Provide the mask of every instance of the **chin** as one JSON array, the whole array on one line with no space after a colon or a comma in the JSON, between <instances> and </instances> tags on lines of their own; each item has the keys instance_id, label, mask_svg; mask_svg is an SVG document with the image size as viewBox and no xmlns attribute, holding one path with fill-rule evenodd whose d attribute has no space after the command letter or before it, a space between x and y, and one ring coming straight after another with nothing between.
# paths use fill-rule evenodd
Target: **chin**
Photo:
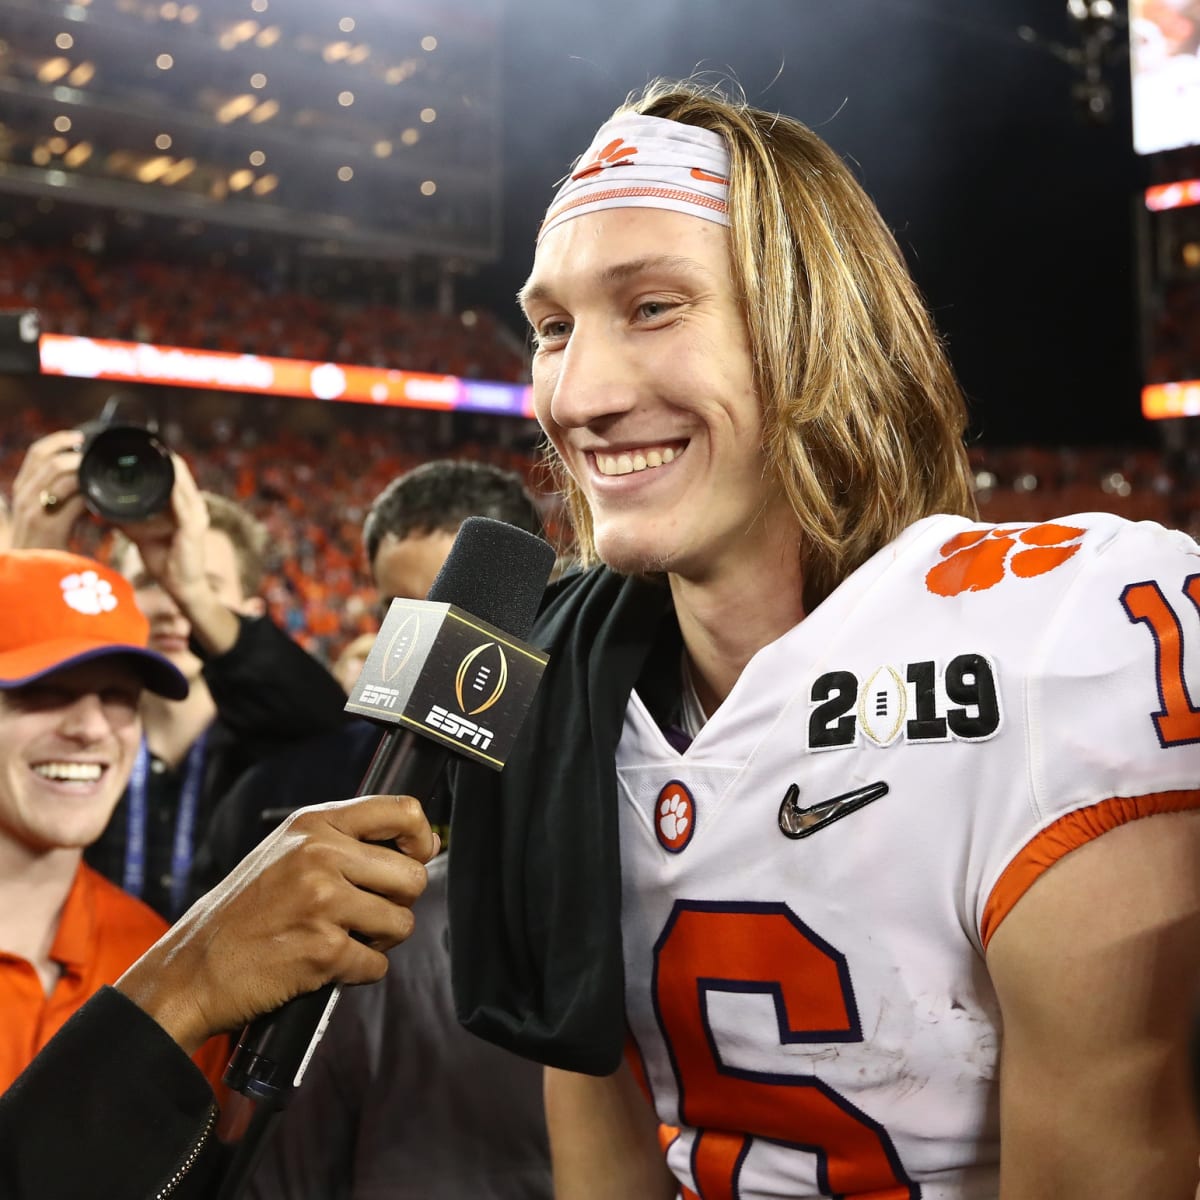
<instances>
[{"instance_id":1,"label":"chin","mask_svg":"<svg viewBox=\"0 0 1200 1200\"><path fill-rule=\"evenodd\" d=\"M670 570L671 555L656 544L650 544L649 540L615 534L597 532L595 536L596 553L602 562L613 571L625 575L643 575L660 574Z\"/></svg>"}]
</instances>

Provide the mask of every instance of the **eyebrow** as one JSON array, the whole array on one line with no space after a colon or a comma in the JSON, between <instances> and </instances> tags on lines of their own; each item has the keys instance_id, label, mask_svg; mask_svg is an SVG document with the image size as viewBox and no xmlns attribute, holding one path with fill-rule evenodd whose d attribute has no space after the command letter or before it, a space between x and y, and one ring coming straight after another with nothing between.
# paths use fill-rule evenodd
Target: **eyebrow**
<instances>
[{"instance_id":1,"label":"eyebrow","mask_svg":"<svg viewBox=\"0 0 1200 1200\"><path fill-rule=\"evenodd\" d=\"M656 270L669 270L693 276L708 276L707 270L695 260L683 256L671 255L654 255L610 265L600 272L595 283L600 286L610 286L622 283L633 277ZM549 285L536 282L528 282L517 294L518 303L524 311L531 302L546 300L552 298L552 290Z\"/></svg>"}]
</instances>

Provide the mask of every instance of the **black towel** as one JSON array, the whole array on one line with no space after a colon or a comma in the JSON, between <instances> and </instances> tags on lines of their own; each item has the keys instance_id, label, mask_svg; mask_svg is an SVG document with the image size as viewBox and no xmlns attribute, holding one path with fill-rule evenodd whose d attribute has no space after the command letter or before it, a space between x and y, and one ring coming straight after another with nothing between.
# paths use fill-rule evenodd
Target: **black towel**
<instances>
[{"instance_id":1,"label":"black towel","mask_svg":"<svg viewBox=\"0 0 1200 1200\"><path fill-rule=\"evenodd\" d=\"M454 783L449 889L449 907L453 988L459 1020L472 1032L523 1056L556 1067L599 1075L613 1072L620 1063L626 1033L620 918L621 887L616 796L615 754L627 702L635 683L653 710L659 705L645 693L678 694L679 641L667 586L661 581L622 577L598 567L559 582L550 589L530 640L550 653L550 661L518 743L500 775L475 765L460 764Z\"/></svg>"}]
</instances>

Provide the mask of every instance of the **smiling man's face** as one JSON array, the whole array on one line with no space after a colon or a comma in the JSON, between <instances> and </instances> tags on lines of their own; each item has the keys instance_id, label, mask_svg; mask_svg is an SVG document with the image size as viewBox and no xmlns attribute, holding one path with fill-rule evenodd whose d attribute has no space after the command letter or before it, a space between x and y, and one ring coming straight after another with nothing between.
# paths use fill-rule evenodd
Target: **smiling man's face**
<instances>
[{"instance_id":1,"label":"smiling man's face","mask_svg":"<svg viewBox=\"0 0 1200 1200\"><path fill-rule=\"evenodd\" d=\"M140 740L138 705L142 687L137 671L118 656L105 657L50 673L33 684L0 691L0 840L37 854L58 848L84 848L97 839L104 830L127 783Z\"/></svg>"},{"instance_id":2,"label":"smiling man's face","mask_svg":"<svg viewBox=\"0 0 1200 1200\"><path fill-rule=\"evenodd\" d=\"M543 239L521 299L537 341L533 365L533 400L538 418L591 509L596 552L611 566L624 572L664 570L697 579L736 569L761 556L770 529L795 522L767 468L761 415L745 324L732 281L728 230L700 218L661 210L630 208L591 213L563 223Z\"/></svg>"}]
</instances>

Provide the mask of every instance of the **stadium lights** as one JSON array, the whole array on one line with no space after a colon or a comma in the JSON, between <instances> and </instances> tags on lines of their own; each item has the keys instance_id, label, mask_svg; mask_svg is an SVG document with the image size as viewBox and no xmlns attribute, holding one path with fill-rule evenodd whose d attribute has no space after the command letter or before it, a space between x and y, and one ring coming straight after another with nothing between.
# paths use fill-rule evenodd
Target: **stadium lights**
<instances>
[{"instance_id":1,"label":"stadium lights","mask_svg":"<svg viewBox=\"0 0 1200 1200\"><path fill-rule=\"evenodd\" d=\"M150 159L141 164L135 171L135 176L139 182L150 184L157 181L163 177L173 164L173 160L168 156L162 155Z\"/></svg>"},{"instance_id":2,"label":"stadium lights","mask_svg":"<svg viewBox=\"0 0 1200 1200\"><path fill-rule=\"evenodd\" d=\"M53 125L54 129L60 133L65 133L70 131L72 124L70 117L65 115L59 115L54 118Z\"/></svg>"},{"instance_id":3,"label":"stadium lights","mask_svg":"<svg viewBox=\"0 0 1200 1200\"><path fill-rule=\"evenodd\" d=\"M74 44L74 38L70 33L63 31L56 35L55 42L56 47L61 50L68 50L72 48Z\"/></svg>"},{"instance_id":4,"label":"stadium lights","mask_svg":"<svg viewBox=\"0 0 1200 1200\"><path fill-rule=\"evenodd\" d=\"M64 164L73 169L80 167L91 157L93 150L92 144L84 140L69 149L64 156Z\"/></svg>"},{"instance_id":5,"label":"stadium lights","mask_svg":"<svg viewBox=\"0 0 1200 1200\"><path fill-rule=\"evenodd\" d=\"M164 185L173 186L189 176L195 171L198 162L193 158L185 158L175 163L161 176L161 181Z\"/></svg>"},{"instance_id":6,"label":"stadium lights","mask_svg":"<svg viewBox=\"0 0 1200 1200\"><path fill-rule=\"evenodd\" d=\"M421 39L421 48L427 52L432 52L437 49L438 44L438 40L435 36L427 35Z\"/></svg>"},{"instance_id":7,"label":"stadium lights","mask_svg":"<svg viewBox=\"0 0 1200 1200\"><path fill-rule=\"evenodd\" d=\"M353 105L355 100L354 92L348 90L344 90L337 96L338 104L343 107L348 107Z\"/></svg>"},{"instance_id":8,"label":"stadium lights","mask_svg":"<svg viewBox=\"0 0 1200 1200\"><path fill-rule=\"evenodd\" d=\"M344 33L349 33L354 31L355 27L355 21L353 17L346 16L340 19L338 23L339 30Z\"/></svg>"},{"instance_id":9,"label":"stadium lights","mask_svg":"<svg viewBox=\"0 0 1200 1200\"><path fill-rule=\"evenodd\" d=\"M348 182L352 180L354 175L353 168L348 165L343 165L338 168L337 173L337 178L343 182Z\"/></svg>"},{"instance_id":10,"label":"stadium lights","mask_svg":"<svg viewBox=\"0 0 1200 1200\"><path fill-rule=\"evenodd\" d=\"M241 94L228 100L218 108L215 115L218 122L222 124L229 124L254 109L256 101L254 96L247 94Z\"/></svg>"},{"instance_id":11,"label":"stadium lights","mask_svg":"<svg viewBox=\"0 0 1200 1200\"><path fill-rule=\"evenodd\" d=\"M256 72L250 76L249 82L251 87L260 90L266 86L268 81L267 76L261 72Z\"/></svg>"},{"instance_id":12,"label":"stadium lights","mask_svg":"<svg viewBox=\"0 0 1200 1200\"><path fill-rule=\"evenodd\" d=\"M172 55L168 53L162 53L157 56L155 61L158 68L165 71L171 69L175 63Z\"/></svg>"},{"instance_id":13,"label":"stadium lights","mask_svg":"<svg viewBox=\"0 0 1200 1200\"><path fill-rule=\"evenodd\" d=\"M266 160L266 156L264 152L260 150L254 150L248 155L248 160L252 166L263 166Z\"/></svg>"},{"instance_id":14,"label":"stadium lights","mask_svg":"<svg viewBox=\"0 0 1200 1200\"><path fill-rule=\"evenodd\" d=\"M164 132L157 135L154 140L155 147L161 151L165 151L171 148L173 140L170 134Z\"/></svg>"},{"instance_id":15,"label":"stadium lights","mask_svg":"<svg viewBox=\"0 0 1200 1200\"><path fill-rule=\"evenodd\" d=\"M421 110L420 115L420 120L424 123L429 124L435 122L437 118L437 113L435 109L431 107L426 107Z\"/></svg>"},{"instance_id":16,"label":"stadium lights","mask_svg":"<svg viewBox=\"0 0 1200 1200\"><path fill-rule=\"evenodd\" d=\"M423 196L431 196L435 194L437 190L437 185L435 181L431 180L424 180L420 186L420 191Z\"/></svg>"},{"instance_id":17,"label":"stadium lights","mask_svg":"<svg viewBox=\"0 0 1200 1200\"><path fill-rule=\"evenodd\" d=\"M39 82L47 84L56 82L69 72L72 65L67 58L59 56L44 61L38 68L37 75Z\"/></svg>"}]
</instances>

